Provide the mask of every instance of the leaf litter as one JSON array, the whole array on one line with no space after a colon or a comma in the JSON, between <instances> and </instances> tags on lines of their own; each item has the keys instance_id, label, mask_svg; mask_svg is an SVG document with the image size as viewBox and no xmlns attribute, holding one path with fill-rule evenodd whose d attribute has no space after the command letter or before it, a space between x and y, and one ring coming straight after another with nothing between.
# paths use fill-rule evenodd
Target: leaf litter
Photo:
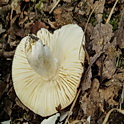
<instances>
[{"instance_id":1,"label":"leaf litter","mask_svg":"<svg viewBox=\"0 0 124 124\"><path fill-rule=\"evenodd\" d=\"M42 0L44 1L30 0L17 0L11 1L5 0L1 0L0 5L0 112L0 122L3 122L9 120L10 123L15 124L19 123L22 124L39 124L45 119L37 115L24 106L19 100L16 95L14 91L12 82L11 73L12 60L16 47L19 43L21 39L25 36L30 33L35 33L41 28L46 28L52 31L59 28L64 25L71 23L76 23L80 26L85 30L86 42L86 57L84 67L85 67L85 71L83 75L77 96L74 102L68 107L64 110L67 111L70 109L69 115L60 123L65 123L65 119L69 124L82 124L80 123L91 124L101 123L106 124L115 124L115 122L119 124L124 123L123 116L123 108L123 101L121 104L121 95L123 90L124 74L124 69L123 65L124 61L124 18L124 1L119 1L115 0L111 1L100 0L96 1L92 0L82 1L65 0L59 1L54 0L52 1ZM118 14L118 20L117 24L111 23L111 20ZM114 30L114 25L118 25L118 29ZM116 6L113 5L117 2Z\"/></svg>"}]
</instances>

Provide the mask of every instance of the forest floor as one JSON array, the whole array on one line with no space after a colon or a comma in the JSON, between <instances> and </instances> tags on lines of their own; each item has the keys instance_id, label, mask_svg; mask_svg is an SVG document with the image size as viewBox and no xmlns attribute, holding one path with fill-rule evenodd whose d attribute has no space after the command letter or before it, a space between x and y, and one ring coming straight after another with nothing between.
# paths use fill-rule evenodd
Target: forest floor
<instances>
[{"instance_id":1,"label":"forest floor","mask_svg":"<svg viewBox=\"0 0 124 124\"><path fill-rule=\"evenodd\" d=\"M85 69L80 86L78 92L77 99L66 109L71 111L71 115L70 115L64 119L70 124L124 124L124 105L123 101L124 97L124 35L124 0L59 0L0 0L0 123L6 121L12 124L40 124L44 118L34 113L30 110L25 107L19 100L15 93L13 86L11 70L12 70L12 63L15 50L17 46L22 38L29 34L35 34L41 28L45 28L52 32L57 29L62 27L64 25L71 23L75 23L79 25L85 31L86 44L85 46L86 56L84 65Z\"/></svg>"}]
</instances>

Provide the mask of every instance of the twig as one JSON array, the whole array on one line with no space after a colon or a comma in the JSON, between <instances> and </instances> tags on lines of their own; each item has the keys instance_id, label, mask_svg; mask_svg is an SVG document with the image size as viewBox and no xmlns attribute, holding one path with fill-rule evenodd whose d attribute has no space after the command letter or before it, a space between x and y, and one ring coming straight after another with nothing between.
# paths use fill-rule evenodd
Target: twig
<instances>
[{"instance_id":1,"label":"twig","mask_svg":"<svg viewBox=\"0 0 124 124\"><path fill-rule=\"evenodd\" d=\"M76 102L79 95L81 91L81 87L78 91L73 103L68 114L68 115L64 124L67 124L68 122L68 120L71 114Z\"/></svg>"},{"instance_id":2,"label":"twig","mask_svg":"<svg viewBox=\"0 0 124 124\"><path fill-rule=\"evenodd\" d=\"M112 8L107 20L106 23L109 23L110 19L112 15L116 5L119 0L116 0L113 7Z\"/></svg>"},{"instance_id":3,"label":"twig","mask_svg":"<svg viewBox=\"0 0 124 124\"><path fill-rule=\"evenodd\" d=\"M53 13L52 12L58 4L60 1L61 0L58 0L50 11L49 14Z\"/></svg>"},{"instance_id":4,"label":"twig","mask_svg":"<svg viewBox=\"0 0 124 124\"><path fill-rule=\"evenodd\" d=\"M88 24L92 15L96 8L96 5L95 5L90 14L86 23L85 29L84 30L84 34L85 34L87 27Z\"/></svg>"},{"instance_id":5,"label":"twig","mask_svg":"<svg viewBox=\"0 0 124 124\"><path fill-rule=\"evenodd\" d=\"M119 109L115 108L114 108L110 110L107 114L102 124L106 124L109 118L111 113L114 111L118 111L119 113L124 114L124 110Z\"/></svg>"}]
</instances>

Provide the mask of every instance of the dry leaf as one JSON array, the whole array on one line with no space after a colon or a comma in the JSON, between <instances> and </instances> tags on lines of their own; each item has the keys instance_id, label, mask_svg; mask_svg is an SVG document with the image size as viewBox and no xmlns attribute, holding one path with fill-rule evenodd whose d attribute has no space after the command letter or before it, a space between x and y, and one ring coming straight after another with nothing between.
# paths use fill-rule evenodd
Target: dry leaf
<instances>
[{"instance_id":1,"label":"dry leaf","mask_svg":"<svg viewBox=\"0 0 124 124\"><path fill-rule=\"evenodd\" d=\"M22 29L16 33L16 35L22 38L25 36L25 32L24 29Z\"/></svg>"},{"instance_id":2,"label":"dry leaf","mask_svg":"<svg viewBox=\"0 0 124 124\"><path fill-rule=\"evenodd\" d=\"M110 44L106 50L104 55L100 58L98 59L96 63L99 69L99 74L98 75L102 76L102 77L101 76L102 80L107 79L111 79L111 78L114 74L117 68L116 65L116 58L119 56L120 52L116 50L116 42L114 41L111 43ZM102 75L101 74L102 72Z\"/></svg>"},{"instance_id":3,"label":"dry leaf","mask_svg":"<svg viewBox=\"0 0 124 124\"><path fill-rule=\"evenodd\" d=\"M110 86L104 89L103 89L99 87L100 85L99 81L95 78L92 83L92 85L91 90L87 93L86 93L81 97L80 101L82 110L85 112L83 113L89 116L92 116L93 117L98 109L99 108L101 112L104 112L104 102L108 103L111 106L119 105L120 104L113 99L118 96L118 93L120 89L121 91L121 87L119 86Z\"/></svg>"},{"instance_id":4,"label":"dry leaf","mask_svg":"<svg viewBox=\"0 0 124 124\"><path fill-rule=\"evenodd\" d=\"M91 41L93 48L92 49L96 51L96 54L100 52L101 51L103 51L107 49L110 44L110 41L113 35L112 30L112 26L109 24L97 24L94 28L94 29L91 35L92 35L91 38L92 41Z\"/></svg>"},{"instance_id":5,"label":"dry leaf","mask_svg":"<svg viewBox=\"0 0 124 124\"><path fill-rule=\"evenodd\" d=\"M100 1L96 1L94 6L96 6L95 9L95 16L97 20L97 21L99 24L102 20L103 12L104 8L105 0L98 0Z\"/></svg>"},{"instance_id":6,"label":"dry leaf","mask_svg":"<svg viewBox=\"0 0 124 124\"><path fill-rule=\"evenodd\" d=\"M18 0L13 0L11 4L12 11L16 10L14 11L16 11L16 14L20 14L21 12L21 8L20 4ZM12 12L12 13L13 13L14 12Z\"/></svg>"},{"instance_id":7,"label":"dry leaf","mask_svg":"<svg viewBox=\"0 0 124 124\"><path fill-rule=\"evenodd\" d=\"M100 89L99 91L101 100L105 100L105 102L109 104L111 106L119 105L120 104L113 99L118 96L118 93L121 88L122 87L112 86L110 87L109 87L105 89Z\"/></svg>"},{"instance_id":8,"label":"dry leaf","mask_svg":"<svg viewBox=\"0 0 124 124\"><path fill-rule=\"evenodd\" d=\"M38 30L42 29L40 28L44 28L48 29L48 25L47 27L45 23L40 21L36 21L31 27L31 33L36 34Z\"/></svg>"},{"instance_id":9,"label":"dry leaf","mask_svg":"<svg viewBox=\"0 0 124 124\"><path fill-rule=\"evenodd\" d=\"M124 10L123 8L121 15L121 17L119 27L116 33L117 40L117 44L118 44L120 48L124 48Z\"/></svg>"},{"instance_id":10,"label":"dry leaf","mask_svg":"<svg viewBox=\"0 0 124 124\"><path fill-rule=\"evenodd\" d=\"M55 20L55 22L51 22L50 19L48 22L51 26L52 28L56 29L62 26L73 22L72 13L72 11L68 9L62 8L64 7L58 7L60 8L56 8L53 12Z\"/></svg>"},{"instance_id":11,"label":"dry leaf","mask_svg":"<svg viewBox=\"0 0 124 124\"><path fill-rule=\"evenodd\" d=\"M84 81L81 82L82 87L82 91L84 91L90 88L91 88L91 77L92 79L91 67L88 72L87 71L87 75L86 73L84 78L86 78L82 80Z\"/></svg>"}]
</instances>

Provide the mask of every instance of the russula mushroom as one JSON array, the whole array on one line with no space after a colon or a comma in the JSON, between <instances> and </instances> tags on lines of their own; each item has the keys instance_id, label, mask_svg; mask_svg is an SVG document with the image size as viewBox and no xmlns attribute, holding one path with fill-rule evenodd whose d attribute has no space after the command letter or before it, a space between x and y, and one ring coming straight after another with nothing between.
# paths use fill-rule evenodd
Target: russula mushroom
<instances>
[{"instance_id":1,"label":"russula mushroom","mask_svg":"<svg viewBox=\"0 0 124 124\"><path fill-rule=\"evenodd\" d=\"M68 24L57 30L52 34L48 30L43 28L37 32L37 35L29 35L23 38L17 48L14 56L12 68L12 76L14 88L17 95L23 104L26 106L35 113L40 115L44 117L47 116L51 115L57 112L56 108L61 105L61 109L63 109L72 103L76 95L77 89L79 85L83 71L84 70L82 64L84 61L85 53L83 49L83 45L85 44L84 33L81 28L78 25L74 24Z\"/></svg>"}]
</instances>

